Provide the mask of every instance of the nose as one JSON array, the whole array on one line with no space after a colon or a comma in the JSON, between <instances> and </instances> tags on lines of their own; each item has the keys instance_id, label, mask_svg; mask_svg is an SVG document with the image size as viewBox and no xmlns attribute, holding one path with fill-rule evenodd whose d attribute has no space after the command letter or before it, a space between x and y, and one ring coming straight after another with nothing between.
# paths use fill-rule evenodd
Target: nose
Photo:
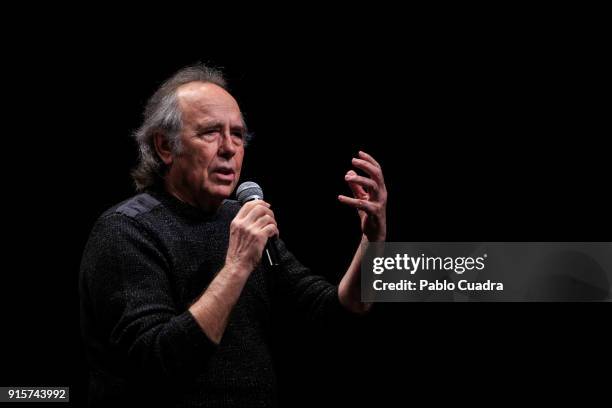
<instances>
[{"instance_id":1,"label":"nose","mask_svg":"<svg viewBox=\"0 0 612 408\"><path fill-rule=\"evenodd\" d=\"M228 159L234 156L236 153L237 148L232 141L230 131L225 131L222 135L219 146L218 153L220 156Z\"/></svg>"}]
</instances>

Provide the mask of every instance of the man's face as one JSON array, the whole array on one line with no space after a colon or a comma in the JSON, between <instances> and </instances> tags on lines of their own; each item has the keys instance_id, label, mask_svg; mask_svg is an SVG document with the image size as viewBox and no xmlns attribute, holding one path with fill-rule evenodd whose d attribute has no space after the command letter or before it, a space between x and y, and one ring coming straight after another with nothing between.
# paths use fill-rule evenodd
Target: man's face
<instances>
[{"instance_id":1,"label":"man's face","mask_svg":"<svg viewBox=\"0 0 612 408\"><path fill-rule=\"evenodd\" d=\"M182 114L183 128L180 136L182 145L179 153L173 155L168 176L169 187L185 201L203 208L214 208L231 195L239 179L244 155L244 142L245 130L240 109L235 99L227 92L220 87L210 83L192 82L179 87L177 94Z\"/></svg>"}]
</instances>

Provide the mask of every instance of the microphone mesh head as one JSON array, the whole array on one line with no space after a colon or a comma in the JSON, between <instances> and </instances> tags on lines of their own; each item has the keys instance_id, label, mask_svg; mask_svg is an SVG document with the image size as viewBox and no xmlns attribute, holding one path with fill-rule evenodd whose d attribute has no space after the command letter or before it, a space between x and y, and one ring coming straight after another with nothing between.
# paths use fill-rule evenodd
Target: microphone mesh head
<instances>
[{"instance_id":1,"label":"microphone mesh head","mask_svg":"<svg viewBox=\"0 0 612 408\"><path fill-rule=\"evenodd\" d=\"M263 197L263 192L261 188L257 183L248 181L240 184L236 191L236 196L241 205L253 199L259 199L263 200L264 196Z\"/></svg>"}]
</instances>

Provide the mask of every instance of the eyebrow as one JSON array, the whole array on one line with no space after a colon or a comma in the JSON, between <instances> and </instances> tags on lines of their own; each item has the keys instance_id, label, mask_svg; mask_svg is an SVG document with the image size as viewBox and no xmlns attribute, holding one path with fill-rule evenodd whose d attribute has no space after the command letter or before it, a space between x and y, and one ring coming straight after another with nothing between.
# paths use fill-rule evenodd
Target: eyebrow
<instances>
[{"instance_id":1,"label":"eyebrow","mask_svg":"<svg viewBox=\"0 0 612 408\"><path fill-rule=\"evenodd\" d=\"M223 123L219 121L207 121L205 122L197 123L196 128L198 131L208 129L214 127L222 127Z\"/></svg>"},{"instance_id":2,"label":"eyebrow","mask_svg":"<svg viewBox=\"0 0 612 408\"><path fill-rule=\"evenodd\" d=\"M212 120L214 121L209 121L200 123L196 125L196 131L200 131L209 129L211 128L222 127L224 126L223 122L219 121L216 121ZM245 125L243 124L238 125L229 126L232 131L237 131L246 132L247 130Z\"/></svg>"}]
</instances>

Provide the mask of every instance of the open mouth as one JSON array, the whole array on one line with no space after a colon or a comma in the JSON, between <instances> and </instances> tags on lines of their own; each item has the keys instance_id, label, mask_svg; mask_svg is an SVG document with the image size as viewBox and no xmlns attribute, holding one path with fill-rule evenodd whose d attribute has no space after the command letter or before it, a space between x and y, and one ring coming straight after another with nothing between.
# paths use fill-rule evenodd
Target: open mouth
<instances>
[{"instance_id":1,"label":"open mouth","mask_svg":"<svg viewBox=\"0 0 612 408\"><path fill-rule=\"evenodd\" d=\"M233 174L235 173L233 169L229 168L216 168L214 171L221 174Z\"/></svg>"},{"instance_id":2,"label":"open mouth","mask_svg":"<svg viewBox=\"0 0 612 408\"><path fill-rule=\"evenodd\" d=\"M230 168L220 167L221 168L217 168L212 172L219 178L225 180L233 180L235 176L235 172L234 170Z\"/></svg>"}]
</instances>

